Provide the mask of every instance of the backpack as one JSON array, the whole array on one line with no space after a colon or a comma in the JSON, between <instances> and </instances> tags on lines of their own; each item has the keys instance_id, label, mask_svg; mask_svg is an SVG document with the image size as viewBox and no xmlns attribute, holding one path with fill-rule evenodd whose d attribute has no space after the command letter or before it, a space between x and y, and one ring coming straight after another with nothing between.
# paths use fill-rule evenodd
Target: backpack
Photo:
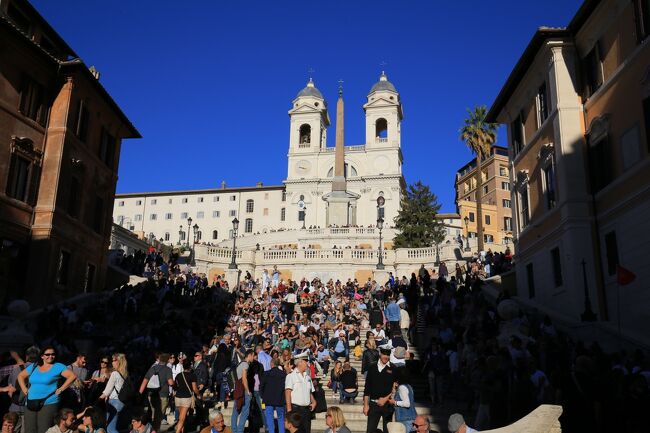
<instances>
[{"instance_id":1,"label":"backpack","mask_svg":"<svg viewBox=\"0 0 650 433\"><path fill-rule=\"evenodd\" d=\"M237 379L236 367L229 367L223 372L224 376L226 383L227 381L228 386L231 391L234 390Z\"/></svg>"},{"instance_id":2,"label":"backpack","mask_svg":"<svg viewBox=\"0 0 650 433\"><path fill-rule=\"evenodd\" d=\"M135 388L130 378L125 378L118 372L123 380L123 384L121 388L117 392L118 398L121 402L126 404L131 402L134 398L136 394L135 392Z\"/></svg>"},{"instance_id":3,"label":"backpack","mask_svg":"<svg viewBox=\"0 0 650 433\"><path fill-rule=\"evenodd\" d=\"M24 406L26 403L27 395L22 392L22 388L20 387L17 378L13 386L17 389L11 396L12 403L18 406ZM26 383L29 384L29 378L34 371L38 365L34 362L32 370L29 374L26 380ZM27 367L20 366L19 368L22 370Z\"/></svg>"},{"instance_id":4,"label":"backpack","mask_svg":"<svg viewBox=\"0 0 650 433\"><path fill-rule=\"evenodd\" d=\"M160 382L159 374L160 366L156 371L155 369L153 374L149 380L146 387L149 390L160 390L161 387Z\"/></svg>"}]
</instances>

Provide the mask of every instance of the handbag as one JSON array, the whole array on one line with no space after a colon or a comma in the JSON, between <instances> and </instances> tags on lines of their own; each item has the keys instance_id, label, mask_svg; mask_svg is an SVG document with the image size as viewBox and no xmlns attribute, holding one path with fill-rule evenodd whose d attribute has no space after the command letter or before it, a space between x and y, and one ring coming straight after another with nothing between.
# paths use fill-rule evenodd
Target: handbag
<instances>
[{"instance_id":1,"label":"handbag","mask_svg":"<svg viewBox=\"0 0 650 433\"><path fill-rule=\"evenodd\" d=\"M26 408L31 411L33 412L37 412L41 410L45 404L45 401L53 395L56 393L54 392L50 393L46 397L38 399L31 399L27 398L26 401Z\"/></svg>"},{"instance_id":2,"label":"handbag","mask_svg":"<svg viewBox=\"0 0 650 433\"><path fill-rule=\"evenodd\" d=\"M190 408L193 409L195 408L196 404L196 399L193 391L188 384L185 377L184 372L182 372L181 375L185 384L191 395L191 401Z\"/></svg>"}]
</instances>

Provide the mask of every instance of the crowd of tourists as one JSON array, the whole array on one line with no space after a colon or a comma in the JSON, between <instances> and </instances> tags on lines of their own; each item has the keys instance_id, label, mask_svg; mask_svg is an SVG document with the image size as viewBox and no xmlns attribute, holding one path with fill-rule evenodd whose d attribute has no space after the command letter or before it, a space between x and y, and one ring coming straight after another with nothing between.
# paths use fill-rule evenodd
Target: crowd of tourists
<instances>
[{"instance_id":1,"label":"crowd of tourists","mask_svg":"<svg viewBox=\"0 0 650 433\"><path fill-rule=\"evenodd\" d=\"M220 275L212 281L178 264L176 256L164 261L159 253L151 252L131 261L150 277L146 283L119 288L99 302L84 306L68 305L46 308L32 324L39 346L2 355L0 373L7 397L3 433L71 433L74 429L87 433L190 431L202 429L202 433L247 432L311 432L314 414L324 411L329 433L348 431L342 405L355 405L366 416L367 432L384 431L400 423L400 431L429 431L431 420L416 412L414 381L426 377L430 402L435 408L461 407L472 428L480 430L504 426L526 415L541 403L563 405L562 423L564 432L604 431L623 426L626 432L644 432L643 408L650 404L648 360L642 352L607 354L596 345L586 347L558 332L549 319L519 312L504 291L493 305L482 291L483 274L474 266L448 268L443 262L434 273L423 267L409 277L389 275L387 281L289 280L276 268L265 270L258 280L248 273L232 291ZM473 431L457 413L448 420L449 431ZM222 411L232 406L232 418L224 419ZM417 345L420 359L414 359L409 349ZM335 396L338 405L328 405L328 396ZM353 367L352 359L360 360L360 372ZM362 375L366 380L362 391L358 383Z\"/></svg>"}]
</instances>

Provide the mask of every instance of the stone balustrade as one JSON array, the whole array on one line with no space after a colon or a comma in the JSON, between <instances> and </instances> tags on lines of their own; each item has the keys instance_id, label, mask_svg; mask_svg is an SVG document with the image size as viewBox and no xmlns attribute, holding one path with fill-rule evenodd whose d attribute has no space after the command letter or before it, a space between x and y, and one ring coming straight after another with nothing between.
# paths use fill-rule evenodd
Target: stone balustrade
<instances>
[{"instance_id":1,"label":"stone balustrade","mask_svg":"<svg viewBox=\"0 0 650 433\"><path fill-rule=\"evenodd\" d=\"M236 260L239 269L250 272L257 277L261 275L263 269L275 266L283 270L284 274L299 277L318 274L322 271L328 275L343 278L354 276L364 279L378 272L377 268L379 253L377 249L334 248L330 249L304 249L270 249L237 249ZM392 272L398 275L409 275L423 265L430 270L439 260L447 262L450 269L458 262L464 263L460 250L452 245L443 245L438 248L427 248L382 250L382 260L385 267L385 273ZM225 271L232 259L232 248L227 248L197 245L195 249L195 256L197 271L207 273ZM352 227L339 230L354 230Z\"/></svg>"},{"instance_id":2,"label":"stone balustrade","mask_svg":"<svg viewBox=\"0 0 650 433\"><path fill-rule=\"evenodd\" d=\"M555 405L541 405L524 417L510 425L501 428L490 430L483 430L484 433L561 433L562 429L559 420L559 418L562 413L562 407Z\"/></svg>"}]
</instances>

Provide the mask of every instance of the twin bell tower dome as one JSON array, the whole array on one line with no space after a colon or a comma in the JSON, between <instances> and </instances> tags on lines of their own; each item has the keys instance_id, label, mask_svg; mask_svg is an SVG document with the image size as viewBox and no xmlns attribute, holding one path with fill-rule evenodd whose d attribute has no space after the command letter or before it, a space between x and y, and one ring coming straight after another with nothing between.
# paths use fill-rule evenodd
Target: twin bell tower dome
<instances>
[{"instance_id":1,"label":"twin bell tower dome","mask_svg":"<svg viewBox=\"0 0 650 433\"><path fill-rule=\"evenodd\" d=\"M396 215L404 183L402 175L401 124L403 112L399 93L383 71L377 82L372 86L362 107L365 113L365 141L361 143L347 143L344 134L344 112L343 91L340 87L336 107L336 147L327 147L327 132L331 122L326 99L311 78L303 89L298 92L289 111L290 127L287 177L285 181L287 196L291 201L307 207L307 212L317 212L317 226L371 225L377 223L377 197L385 197L381 202L386 204L386 217Z\"/></svg>"}]
</instances>

